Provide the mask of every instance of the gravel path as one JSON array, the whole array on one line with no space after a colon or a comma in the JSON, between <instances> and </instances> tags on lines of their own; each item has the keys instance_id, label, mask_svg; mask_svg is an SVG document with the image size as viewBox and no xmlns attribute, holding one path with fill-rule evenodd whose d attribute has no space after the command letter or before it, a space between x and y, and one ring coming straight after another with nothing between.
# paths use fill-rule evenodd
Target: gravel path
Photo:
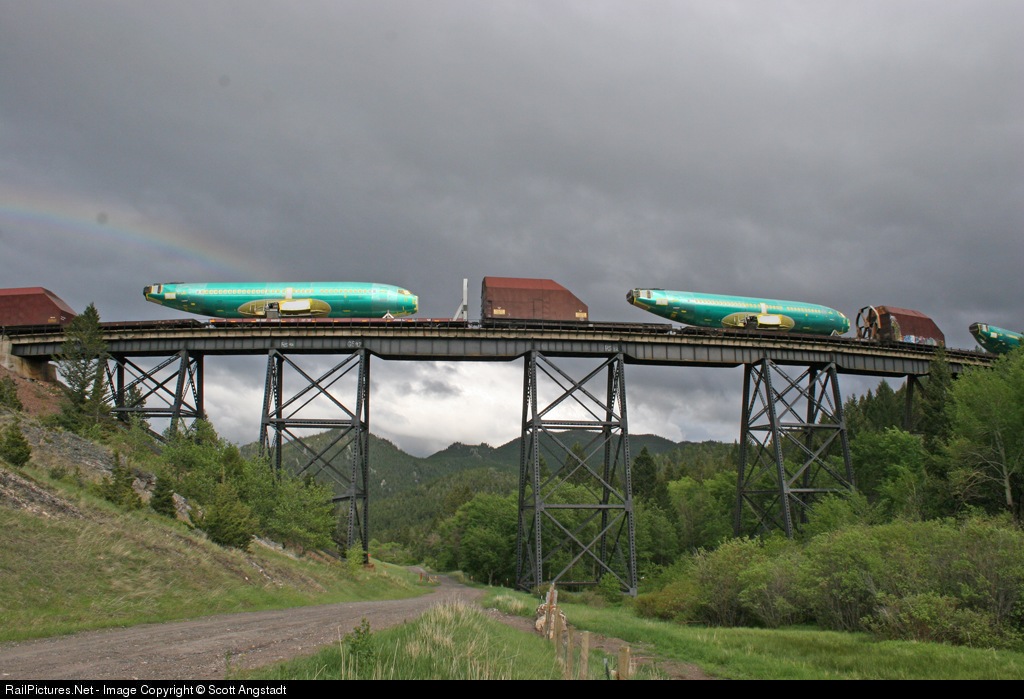
<instances>
[{"instance_id":1,"label":"gravel path","mask_svg":"<svg viewBox=\"0 0 1024 699\"><path fill-rule=\"evenodd\" d=\"M315 653L323 645L337 642L366 619L374 632L412 620L435 605L449 601L477 602L485 593L441 577L439 587L429 594L412 599L346 603L280 610L221 615L185 621L104 630L18 643L0 644L0 680L224 680L229 669L253 668ZM671 679L713 679L695 665L651 657L639 648L634 648L634 661L654 664ZM615 657L624 641L594 634L590 645ZM493 617L526 633L533 633L533 620L492 612Z\"/></svg>"},{"instance_id":2,"label":"gravel path","mask_svg":"<svg viewBox=\"0 0 1024 699\"><path fill-rule=\"evenodd\" d=\"M477 601L484 592L443 580L433 593L411 599L337 604L272 611L229 614L185 621L88 632L27 642L0 645L0 680L119 680L130 679L165 680L224 680L229 661L232 668L256 667L315 652L320 646L337 641L349 633L366 617L372 630L381 630L416 618L432 606L450 600Z\"/></svg>"}]
</instances>

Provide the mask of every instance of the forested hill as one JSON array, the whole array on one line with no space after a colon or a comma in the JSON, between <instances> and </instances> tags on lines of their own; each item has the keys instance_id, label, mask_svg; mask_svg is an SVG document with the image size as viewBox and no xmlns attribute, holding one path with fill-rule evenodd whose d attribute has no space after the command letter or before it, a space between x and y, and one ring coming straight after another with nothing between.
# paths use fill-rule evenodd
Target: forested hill
<instances>
[{"instance_id":1,"label":"forested hill","mask_svg":"<svg viewBox=\"0 0 1024 699\"><path fill-rule=\"evenodd\" d=\"M520 439L515 439L495 448L487 444L471 445L455 443L443 450L427 457L418 457L405 453L390 441L371 434L369 448L370 457L368 487L371 498L382 498L396 495L435 480L471 470L487 469L497 474L519 475ZM338 430L329 430L322 433L303 438L303 445L293 441L284 448L283 463L287 469L294 471L308 459L303 454L324 452L335 464L347 463L348 453L342 454L342 449L351 449L344 438L335 446L339 434ZM630 456L632 460L645 448L653 455L680 452L684 454L710 450L729 450L732 446L716 442L697 443L689 442L676 443L655 435L629 435ZM570 448L574 445L588 445L594 438L593 432L569 431L558 434L558 439ZM541 458L556 458L564 452L545 435L541 440ZM255 452L255 444L243 449L246 454ZM328 483L328 479L321 471L321 479Z\"/></svg>"},{"instance_id":2,"label":"forested hill","mask_svg":"<svg viewBox=\"0 0 1024 699\"><path fill-rule=\"evenodd\" d=\"M520 464L520 438L497 447L485 444L471 445L456 443L428 457L418 457L405 453L390 441L370 435L368 488L370 501L371 537L384 541L396 541L407 545L419 540L442 519L452 515L458 507L479 493L510 494L517 490ZM729 457L736 445L714 442L676 442L654 435L629 435L630 459L634 460L645 448L652 455L674 464L689 464L692 470L700 471L705 464L718 464ZM294 472L299 466L301 453L323 453L333 457L334 464L347 464L351 452L342 453L342 448L349 449L337 430L330 430L286 445L283 460L285 467ZM557 434L557 439L568 448L601 448L592 442L595 433L583 431L565 431ZM544 435L541 440L541 458L548 462L568 458L564 448L554 443L552 436ZM317 469L311 469L321 481L331 485L339 495L344 489L340 481ZM254 444L243 451L255 450Z\"/></svg>"}]
</instances>

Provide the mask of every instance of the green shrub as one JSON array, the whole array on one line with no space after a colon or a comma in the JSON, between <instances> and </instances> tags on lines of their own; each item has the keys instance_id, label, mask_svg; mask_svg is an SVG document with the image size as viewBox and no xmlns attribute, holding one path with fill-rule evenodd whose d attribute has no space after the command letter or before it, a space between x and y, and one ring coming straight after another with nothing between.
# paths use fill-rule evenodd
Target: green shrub
<instances>
[{"instance_id":1,"label":"green shrub","mask_svg":"<svg viewBox=\"0 0 1024 699\"><path fill-rule=\"evenodd\" d=\"M955 595L968 605L991 614L1000 628L1009 626L1024 632L1024 534L1008 515L998 517L973 517L955 526L949 525L954 534L948 538L946 561L936 568L935 575L945 581L944 589Z\"/></svg>"},{"instance_id":2,"label":"green shrub","mask_svg":"<svg viewBox=\"0 0 1024 699\"><path fill-rule=\"evenodd\" d=\"M862 619L874 613L880 580L887 563L883 549L868 527L855 526L844 530L817 537L806 547L804 564L801 569L801 592L817 624L827 629L846 631L860 630Z\"/></svg>"},{"instance_id":3,"label":"green shrub","mask_svg":"<svg viewBox=\"0 0 1024 699\"><path fill-rule=\"evenodd\" d=\"M800 597L799 574L800 551L793 546L760 560L752 561L739 577L740 587L739 600L745 612L759 624L768 628L776 628L792 625L807 620Z\"/></svg>"},{"instance_id":4,"label":"green shrub","mask_svg":"<svg viewBox=\"0 0 1024 699\"><path fill-rule=\"evenodd\" d=\"M964 608L958 600L949 596L929 592L900 598L880 594L878 609L872 616L864 620L864 627L879 639L892 640L907 640L937 642L986 648L1014 648L1020 644L1020 635L1011 629L999 625L994 615L986 611Z\"/></svg>"},{"instance_id":5,"label":"green shrub","mask_svg":"<svg viewBox=\"0 0 1024 699\"><path fill-rule=\"evenodd\" d=\"M644 617L678 621L682 623L697 621L698 591L697 584L693 577L685 576L676 578L657 590L638 595L634 604L634 609L639 616Z\"/></svg>"},{"instance_id":6,"label":"green shrub","mask_svg":"<svg viewBox=\"0 0 1024 699\"><path fill-rule=\"evenodd\" d=\"M244 550L248 548L253 536L257 532L258 522L250 508L240 500L234 489L228 484L222 483L217 486L212 502L206 504L197 519L197 527L205 532L210 539L220 545Z\"/></svg>"},{"instance_id":7,"label":"green shrub","mask_svg":"<svg viewBox=\"0 0 1024 699\"><path fill-rule=\"evenodd\" d=\"M354 672L358 672L360 668L369 668L376 662L377 652L376 646L371 633L369 622L363 617L359 626L354 628L352 632L346 635L343 640L343 647L355 664Z\"/></svg>"},{"instance_id":8,"label":"green shrub","mask_svg":"<svg viewBox=\"0 0 1024 699\"><path fill-rule=\"evenodd\" d=\"M345 556L346 566L350 574L354 576L358 575L364 568L367 558L366 553L363 549L361 542L357 542L345 550Z\"/></svg>"},{"instance_id":9,"label":"green shrub","mask_svg":"<svg viewBox=\"0 0 1024 699\"><path fill-rule=\"evenodd\" d=\"M599 581L595 589L596 593L608 603L612 605L620 605L623 601L624 593L617 577L611 574L606 573Z\"/></svg>"},{"instance_id":10,"label":"green shrub","mask_svg":"<svg viewBox=\"0 0 1024 699\"><path fill-rule=\"evenodd\" d=\"M759 540L738 538L725 542L713 551L701 550L694 557L694 574L698 589L699 620L710 625L721 626L740 626L749 625L751 619L740 600L740 594L742 590L741 575L751 563L764 556Z\"/></svg>"}]
</instances>

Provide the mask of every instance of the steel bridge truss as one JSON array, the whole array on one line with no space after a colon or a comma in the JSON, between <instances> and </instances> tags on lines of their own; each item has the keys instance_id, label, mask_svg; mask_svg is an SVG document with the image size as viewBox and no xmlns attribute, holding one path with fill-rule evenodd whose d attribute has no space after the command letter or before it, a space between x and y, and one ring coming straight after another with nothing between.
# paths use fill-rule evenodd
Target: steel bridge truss
<instances>
[{"instance_id":1,"label":"steel bridge truss","mask_svg":"<svg viewBox=\"0 0 1024 699\"><path fill-rule=\"evenodd\" d=\"M268 354L260 439L260 453L268 457L276 474L285 469L293 475L331 482L340 517L347 518L346 548L361 544L365 562L368 549L369 400L370 354L365 350L356 351L315 378L289 357L272 348ZM285 393L285 373L298 377L297 389L289 395Z\"/></svg>"},{"instance_id":2,"label":"steel bridge truss","mask_svg":"<svg viewBox=\"0 0 1024 699\"><path fill-rule=\"evenodd\" d=\"M596 585L605 576L614 576L621 590L635 596L637 587L634 519L626 408L626 392L623 354L618 354L606 359L577 382L538 351L531 351L525 357L523 410L519 488L519 516L517 536L517 586L528 591L549 583L570 586Z\"/></svg>"},{"instance_id":3,"label":"steel bridge truss","mask_svg":"<svg viewBox=\"0 0 1024 699\"><path fill-rule=\"evenodd\" d=\"M159 360L153 367L145 368L125 355L112 355L107 363L106 372L110 392L113 416L126 423L136 421L145 426L148 432L161 441L180 429L191 430L198 419L205 419L203 388L203 355L182 350ZM153 421L168 422L167 427L162 431L155 429Z\"/></svg>"},{"instance_id":4,"label":"steel bridge truss","mask_svg":"<svg viewBox=\"0 0 1024 699\"><path fill-rule=\"evenodd\" d=\"M835 364L810 366L794 377L767 358L744 366L744 387L737 497L734 524L735 534L783 530L788 538L806 521L809 509L816 500L828 494L853 492L854 486L847 433Z\"/></svg>"}]
</instances>

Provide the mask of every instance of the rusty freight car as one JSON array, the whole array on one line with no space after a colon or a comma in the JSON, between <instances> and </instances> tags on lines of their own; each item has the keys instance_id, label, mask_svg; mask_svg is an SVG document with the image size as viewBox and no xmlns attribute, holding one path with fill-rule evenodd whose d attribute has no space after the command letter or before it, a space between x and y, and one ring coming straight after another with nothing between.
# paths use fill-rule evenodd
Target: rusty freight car
<instances>
[{"instance_id":1,"label":"rusty freight car","mask_svg":"<svg viewBox=\"0 0 1024 699\"><path fill-rule=\"evenodd\" d=\"M70 306L50 290L40 287L15 288L0 289L0 326L6 327L52 325L67 325L77 314Z\"/></svg>"},{"instance_id":2,"label":"rusty freight car","mask_svg":"<svg viewBox=\"0 0 1024 699\"><path fill-rule=\"evenodd\" d=\"M944 335L932 319L919 311L889 306L866 306L860 310L857 317L858 337L885 342L900 342L944 346Z\"/></svg>"},{"instance_id":3,"label":"rusty freight car","mask_svg":"<svg viewBox=\"0 0 1024 699\"><path fill-rule=\"evenodd\" d=\"M588 306L566 288L550 279L538 279L495 277L484 277L482 284L481 307L482 322L499 321L586 322L589 318Z\"/></svg>"}]
</instances>

